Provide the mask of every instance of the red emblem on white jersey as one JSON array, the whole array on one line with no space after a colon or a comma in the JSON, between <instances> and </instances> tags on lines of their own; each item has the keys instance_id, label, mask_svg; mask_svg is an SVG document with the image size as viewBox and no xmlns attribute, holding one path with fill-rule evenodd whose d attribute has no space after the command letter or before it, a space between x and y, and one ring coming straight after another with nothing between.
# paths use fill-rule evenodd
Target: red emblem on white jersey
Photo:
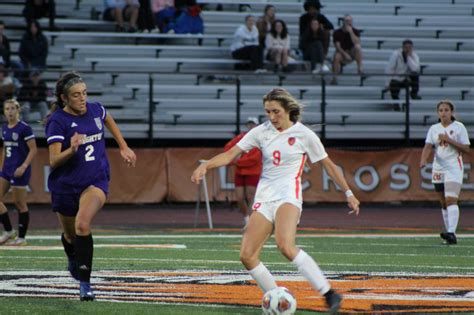
<instances>
[{"instance_id":1,"label":"red emblem on white jersey","mask_svg":"<svg viewBox=\"0 0 474 315\"><path fill-rule=\"evenodd\" d=\"M294 144L296 140L295 137L291 137L289 138L288 139L288 144L291 146Z\"/></svg>"},{"instance_id":2,"label":"red emblem on white jersey","mask_svg":"<svg viewBox=\"0 0 474 315\"><path fill-rule=\"evenodd\" d=\"M261 204L260 202L256 202L253 206L254 207L252 207L254 211L259 209L257 208L260 208Z\"/></svg>"}]
</instances>

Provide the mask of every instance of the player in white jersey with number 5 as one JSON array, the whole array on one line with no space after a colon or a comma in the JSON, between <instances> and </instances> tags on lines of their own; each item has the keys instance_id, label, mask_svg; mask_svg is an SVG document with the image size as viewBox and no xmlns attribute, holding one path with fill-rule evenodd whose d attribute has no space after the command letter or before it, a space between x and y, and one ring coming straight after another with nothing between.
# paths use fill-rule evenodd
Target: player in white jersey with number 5
<instances>
[{"instance_id":1,"label":"player in white jersey with number 5","mask_svg":"<svg viewBox=\"0 0 474 315\"><path fill-rule=\"evenodd\" d=\"M302 196L301 177L307 157L313 163L320 162L337 184L344 189L348 204L351 209L350 213L359 214L359 202L352 193L342 173L328 156L320 140L313 131L299 122L302 107L285 89L278 88L270 91L263 99L265 111L269 120L248 132L241 141L231 149L214 157L206 163L201 164L192 175L192 181L198 183L208 170L228 164L238 155L255 147L262 151L263 169L258 185L253 208L254 212L251 216L241 244L240 259L260 288L265 292L277 287L274 278L259 258L263 246L274 230L276 244L283 255L294 264L311 285L325 297L328 308L332 314L339 309L342 297L333 290L317 264L310 256L295 244L296 232L302 209Z\"/></svg>"},{"instance_id":2,"label":"player in white jersey with number 5","mask_svg":"<svg viewBox=\"0 0 474 315\"><path fill-rule=\"evenodd\" d=\"M457 244L456 231L459 219L459 211L458 200L463 180L463 166L462 153L469 153L470 145L468 133L464 125L456 120L453 114L454 110L454 104L448 100L442 100L437 105L437 111L439 118L439 123L432 125L429 130L426 139L420 162L420 167L424 167L432 153L433 146L435 147L435 151L432 170L432 182L438 195L442 208L442 213L446 231L440 234L441 238L445 240L447 244Z\"/></svg>"}]
</instances>

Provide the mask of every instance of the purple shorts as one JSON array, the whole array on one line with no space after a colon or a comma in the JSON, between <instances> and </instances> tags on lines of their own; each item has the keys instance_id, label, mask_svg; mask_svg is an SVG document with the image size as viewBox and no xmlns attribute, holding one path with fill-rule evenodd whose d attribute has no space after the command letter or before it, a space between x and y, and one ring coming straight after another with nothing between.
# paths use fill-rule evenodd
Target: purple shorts
<instances>
[{"instance_id":1,"label":"purple shorts","mask_svg":"<svg viewBox=\"0 0 474 315\"><path fill-rule=\"evenodd\" d=\"M28 186L29 181L31 176L31 167L28 167L24 173L21 177L14 177L13 174L10 175L3 171L0 172L0 176L10 183L11 186L17 186L21 187Z\"/></svg>"},{"instance_id":2,"label":"purple shorts","mask_svg":"<svg viewBox=\"0 0 474 315\"><path fill-rule=\"evenodd\" d=\"M76 216L79 209L81 193L56 193L52 192L51 195L52 204L52 208L53 212L57 212L65 216L69 216L74 217ZM108 194L108 181L102 181L92 185L100 189L104 192L107 197ZM90 186L83 188L82 192L89 187Z\"/></svg>"}]
</instances>

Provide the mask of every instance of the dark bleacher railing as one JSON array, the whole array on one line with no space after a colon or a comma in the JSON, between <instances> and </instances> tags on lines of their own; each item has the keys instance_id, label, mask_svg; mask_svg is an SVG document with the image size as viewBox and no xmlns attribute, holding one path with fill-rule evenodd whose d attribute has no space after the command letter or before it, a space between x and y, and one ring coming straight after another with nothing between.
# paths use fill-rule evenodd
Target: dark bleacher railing
<instances>
[{"instance_id":1,"label":"dark bleacher railing","mask_svg":"<svg viewBox=\"0 0 474 315\"><path fill-rule=\"evenodd\" d=\"M289 78L302 77L311 78L313 85L305 84L293 88L292 94L299 100L319 103L320 117L318 121L311 121L312 125L317 125L316 130L324 141L327 137L328 128L338 126L350 126L351 120L357 112L355 108L339 115L340 121L327 119L331 112L328 108L328 102L331 103L332 99L328 92L328 84L333 74L312 74L299 72L291 73L276 73L254 74L249 72L239 71L234 74L214 72L175 72L97 71L81 71L82 75L86 76L90 74L110 76L110 81L104 82L105 86L115 87L117 79L133 74L142 74L148 78L140 84L130 84L127 88L130 92L129 100L137 100L137 93L142 92L147 92L147 113L140 122L146 130L141 138L146 139L151 143L156 139L156 123L171 126L187 125L191 123L180 121L181 117L186 114L184 109L181 114L178 109L173 111L172 121L161 121L155 117L159 105L160 93L156 91L157 85L166 89L166 85L157 84L159 78L165 78L169 75L190 75L195 76L194 86L198 92L201 87L206 88L206 80L209 76L225 78L222 88L215 88L215 101L232 102L229 96L222 100L221 95L225 89L235 91L235 101L233 125L235 134L240 133L244 122L242 112L243 98L247 97L243 89L256 88L246 83L249 76L257 78L263 82L268 79L273 79L276 85L266 84L257 88L267 91L278 86L285 87ZM373 97L378 92L380 104L384 106L387 118L392 113L399 115L404 115L404 121L399 123L399 128L403 127L403 135L398 138L409 144L412 139L410 129L413 125L412 120L412 100L410 99L409 86L405 86L405 91L400 94L403 100L390 100L390 93L381 82L386 80L388 75L381 73L367 73L362 76L342 73L339 77L341 81L345 78L357 78L358 85L338 85L342 89L354 89L363 88L369 78L380 78L381 83L375 87L371 85ZM440 78L438 87L441 91L450 89L456 93L456 100L473 100L474 87L445 88L445 85L450 76L430 73L429 75L422 72L420 80L431 78ZM423 114L416 124L427 127L425 133L429 127L436 119L435 107L437 102L443 98L428 98L432 104L429 114ZM227 124L227 122L217 122L213 124L205 120L199 122L193 121L192 125L220 125ZM474 81L474 75L458 74L453 74L452 77L459 77L463 80ZM380 123L375 117L371 122L369 116L369 122L364 124L369 128L373 124ZM384 105L401 106L398 113ZM373 134L368 133L367 138L374 136L380 137L376 132L384 132L374 130ZM463 111L470 111L470 115L474 116L474 101L471 108ZM127 124L127 119L116 118L118 123ZM262 107L259 118L262 123L265 118ZM468 124L468 130L474 128L474 118ZM176 93L176 101L179 102L180 93ZM50 81L48 86L52 89L54 84ZM182 89L190 88L190 85L183 85ZM261 100L260 96L255 97L251 100ZM369 101L360 98L361 104ZM308 98L310 88L313 96ZM94 101L95 95L90 95L90 99ZM57 70L58 75L65 71ZM223 112L223 108L217 108L216 115L219 109ZM378 101L372 98L372 102ZM188 100L191 104L194 100ZM359 110L364 112L363 107ZM53 91L49 94L53 96Z\"/></svg>"}]
</instances>

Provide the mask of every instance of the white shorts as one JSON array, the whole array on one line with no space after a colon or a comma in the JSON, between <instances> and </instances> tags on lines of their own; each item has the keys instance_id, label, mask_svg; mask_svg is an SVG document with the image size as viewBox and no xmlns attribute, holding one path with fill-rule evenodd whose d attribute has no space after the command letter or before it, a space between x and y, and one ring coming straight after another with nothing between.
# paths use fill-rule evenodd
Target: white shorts
<instances>
[{"instance_id":1,"label":"white shorts","mask_svg":"<svg viewBox=\"0 0 474 315\"><path fill-rule=\"evenodd\" d=\"M463 169L457 168L452 168L446 171L439 171L433 170L432 173L432 183L435 184L439 184L444 183L453 182L461 184L463 183Z\"/></svg>"},{"instance_id":2,"label":"white shorts","mask_svg":"<svg viewBox=\"0 0 474 315\"><path fill-rule=\"evenodd\" d=\"M288 199L280 199L272 201L262 202L257 202L259 201L254 202L253 207L252 205L252 210L257 212L261 214L269 221L273 224L275 221L277 211L281 205L287 203L291 204L295 206L299 209L300 217L302 210L302 202L299 200L291 198L292 199ZM299 218L298 221L299 224Z\"/></svg>"}]
</instances>

